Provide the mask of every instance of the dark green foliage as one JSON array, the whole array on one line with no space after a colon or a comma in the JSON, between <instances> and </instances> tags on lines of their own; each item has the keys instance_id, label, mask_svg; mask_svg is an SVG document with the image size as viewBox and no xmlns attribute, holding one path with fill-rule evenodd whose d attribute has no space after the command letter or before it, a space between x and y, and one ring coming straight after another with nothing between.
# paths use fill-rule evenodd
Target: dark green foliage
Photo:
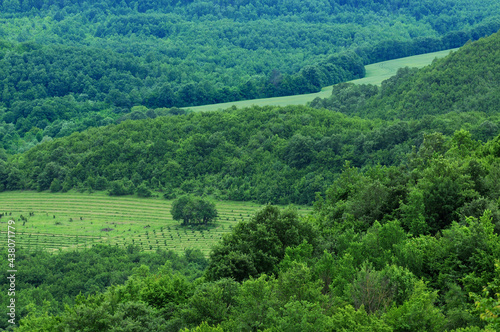
<instances>
[{"instance_id":1,"label":"dark green foliage","mask_svg":"<svg viewBox=\"0 0 500 332\"><path fill-rule=\"evenodd\" d=\"M326 227L322 216L318 213L301 222L295 213L268 206L247 223L240 223L213 251L205 277L194 282L172 269L190 263L203 267L205 262L199 252L187 251L184 259L159 253L161 261L171 261L152 273L146 265L134 268L131 276L124 284L108 287L105 292L87 296L78 295L75 303L61 310L46 302L40 307L30 307L28 316L22 320L19 331L43 329L54 331L74 330L131 329L142 331L181 330L185 328L211 330L209 326L218 326L224 330L243 330L274 329L290 331L329 331L341 329L352 331L442 331L467 327L469 331L481 331L482 324L479 315L494 328L498 322L493 315L483 313L495 312L496 299L489 294L499 286L492 264L500 251L500 242L489 213L485 212L479 220L468 218L466 224L454 223L438 237L426 236L412 237L403 230L398 221L376 222L364 232L355 232L347 225L334 224ZM39 285L36 295L33 291L21 293L30 301L36 301L36 296L48 299L60 295L45 290L44 275L51 271L35 268L24 277L30 285ZM99 273L86 283L93 292L109 283L110 273ZM474 296L478 312L473 310L473 303L466 294L471 291L478 294L487 283L489 287L482 297ZM70 271L65 254L56 262ZM333 253L316 250L330 242ZM230 265L232 280L216 274L229 270ZM238 256L248 265L231 265ZM321 232L311 230L312 223L323 227ZM193 276L199 273L185 270L185 274ZM161 264L155 256L151 265ZM129 255L140 255L130 248ZM219 280L207 282L206 277ZM327 202L323 201L323 208L327 209ZM228 256L221 248L227 248Z\"/></svg>"},{"instance_id":2,"label":"dark green foliage","mask_svg":"<svg viewBox=\"0 0 500 332\"><path fill-rule=\"evenodd\" d=\"M3 22L0 37L0 147L12 153L22 152L49 138L60 137L95 126L101 126L128 119L141 119L157 115L133 109L142 105L152 109L199 105L247 99L298 94L318 91L322 87L364 76L364 64L461 46L468 42L496 32L500 26L497 3L460 0L422 1L415 3L408 1L288 1L167 1L30 1L6 0L0 3L0 18Z\"/></svg>"},{"instance_id":3,"label":"dark green foliage","mask_svg":"<svg viewBox=\"0 0 500 332\"><path fill-rule=\"evenodd\" d=\"M463 112L479 111L491 115L495 115L497 110L499 91L499 76L493 73L498 73L500 64L498 53L500 42L500 34L497 33L491 36L466 45L456 52L445 58L437 60L432 65L417 71L406 68L400 69L397 75L383 83L380 89L368 86L357 86L350 84L339 85L334 88L332 97L325 100L314 100L311 105L315 107L325 107L333 110L352 115L357 115L368 118L391 119L421 119L430 115L445 114L451 112ZM480 139L489 139L498 133L494 124L488 121L476 130ZM491 131L495 132L493 136L487 136Z\"/></svg>"},{"instance_id":4,"label":"dark green foliage","mask_svg":"<svg viewBox=\"0 0 500 332\"><path fill-rule=\"evenodd\" d=\"M173 252L158 251L157 253L142 253L136 248L131 246L125 249L121 249L114 246L97 246L91 249L53 254L42 252L24 254L20 251L16 252L16 260L19 270L16 283L16 297L19 301L16 311L16 322L30 312L35 319L48 314L61 313L64 309L64 304L73 304L78 294L88 295L105 291L110 285L123 285L132 274L137 274L147 266L146 270L156 273L168 260L173 270L181 273L191 280L200 276L201 271L205 268L207 262L201 253L190 250L185 255L180 257ZM76 308L67 324L84 324L98 315L103 315L111 319L108 312L111 303L102 303L102 307L93 305L82 311ZM119 311L126 311L118 321L128 315L132 315L134 320L148 319L146 317L138 317L142 311L148 312L147 316L153 312L152 308L141 307L137 302L124 305ZM2 290L2 301L7 301L7 279L0 283ZM93 299L97 302L101 301L101 295L96 295ZM76 300L76 306L82 305L81 298Z\"/></svg>"},{"instance_id":5,"label":"dark green foliage","mask_svg":"<svg viewBox=\"0 0 500 332\"><path fill-rule=\"evenodd\" d=\"M62 187L60 180L57 178L51 182L50 189L51 192L57 192L61 191Z\"/></svg>"},{"instance_id":6,"label":"dark green foliage","mask_svg":"<svg viewBox=\"0 0 500 332\"><path fill-rule=\"evenodd\" d=\"M380 87L339 85L330 100L315 100L314 105L372 119L349 118L336 112L300 107L272 107L164 117L181 113L178 109L157 109L169 104L227 100L294 91L310 91L350 75L363 75L361 62L441 48L482 36L495 26L495 20L484 21L479 6L491 11L493 3L433 1L407 2L381 1L280 2L258 3L226 1L215 4L197 1L108 3L79 4L42 2L33 4L4 1L1 14L18 21L25 13L53 11L53 42L89 43L102 57L110 77L89 75L100 64L64 71L52 90L42 85L44 57L51 55L53 63L71 65L68 54L85 60L85 52L62 45L56 55L35 43L0 43L0 52L9 72L4 81L1 135L20 148L20 132L30 144L42 143L24 154L7 158L0 153L0 189L77 190L106 190L115 195L136 193L144 198L157 189L167 197L182 196L174 202L172 214L185 222L206 222L199 212L212 206L183 193L207 194L226 199L312 203L315 197L315 213L301 219L293 209L282 210L268 205L248 222L239 223L213 248L208 262L199 251L187 250L184 258L164 251L146 255L131 247L125 251L106 247L55 255L40 253L15 256L19 265L19 331L113 330L118 331L393 331L495 331L498 327L498 270L493 267L500 254L500 160L500 137L498 133L498 35L479 41L421 71L404 69ZM379 37L352 52L338 54L320 49L332 41L369 38L349 34L351 28L326 30L322 41L319 24L306 33L305 25L337 21L349 27L359 21L380 23ZM271 45L287 34L296 34L285 43L317 44L304 59L286 71L279 65L291 61L286 56L279 60ZM202 22L210 25L203 37L204 53L195 42L192 50L174 46L177 34L190 41ZM96 115L108 106L110 119L120 124L94 129L52 141L44 136L50 131L64 137L75 129L111 122ZM419 37L384 40L392 14L398 15L391 31L410 29ZM226 37L221 44L238 46L211 53L210 33ZM244 71L236 60L245 53L257 59ZM96 30L77 29L76 18L88 21ZM229 75L213 69L216 62L235 69ZM51 39L33 22L40 41ZM264 66L255 55L268 53L269 63ZM2 280L2 304L6 299L7 280ZM468 7L477 9L475 16L462 15ZM65 79L79 70L89 76ZM71 125L66 113L80 118ZM54 101L67 112L47 106ZM114 51L98 50L101 42ZM90 85L69 85L76 80ZM142 44L125 42L143 38Z\"/></svg>"},{"instance_id":7,"label":"dark green foliage","mask_svg":"<svg viewBox=\"0 0 500 332\"><path fill-rule=\"evenodd\" d=\"M500 326L500 263L497 259L495 265L495 276L492 281L488 283L488 285L484 287L482 292L482 296L478 296L477 294L471 293L470 296L474 299L475 303L476 311L480 313L481 320L482 320L488 324L487 327L491 330L498 330Z\"/></svg>"},{"instance_id":8,"label":"dark green foliage","mask_svg":"<svg viewBox=\"0 0 500 332\"><path fill-rule=\"evenodd\" d=\"M29 152L30 156L22 162L25 173L32 180L6 176L3 181L5 185L14 187L29 183L25 188L47 190L54 178L73 186L81 182L97 191L107 187L112 195L132 194L136 191L135 185L152 190L163 190L170 197L179 189L185 192L200 194L213 192L220 198L239 200L253 199L262 202L285 202L310 203L314 198L315 192L324 190L327 183L340 168L340 145L355 144L347 135L344 141L339 134L353 126L369 131L369 124L354 120L348 120L343 116L325 111L312 111L299 106L285 109L269 107L175 117L161 117L141 122L126 122L103 129L92 130L72 136L58 143L48 142ZM16 163L6 166L17 174L22 175ZM44 171L27 171L35 166ZM141 181L152 178L156 181Z\"/></svg>"},{"instance_id":9,"label":"dark green foliage","mask_svg":"<svg viewBox=\"0 0 500 332\"><path fill-rule=\"evenodd\" d=\"M253 217L251 221L238 223L230 236L224 238L213 250L207 273L207 277L212 280L217 280L223 278L232 278L239 281L254 277L262 273L268 274L277 272L277 265L284 257L286 248L299 245L304 240L310 243L316 243L315 233L311 226L300 221L296 212L292 210L280 211L277 207L267 206Z\"/></svg>"},{"instance_id":10,"label":"dark green foliage","mask_svg":"<svg viewBox=\"0 0 500 332\"><path fill-rule=\"evenodd\" d=\"M177 305L185 303L192 293L191 286L185 277L178 274L173 274L167 269L162 269L158 275L153 275L143 281L142 288L139 295L141 300L142 300L154 308L160 309L172 304Z\"/></svg>"},{"instance_id":11,"label":"dark green foliage","mask_svg":"<svg viewBox=\"0 0 500 332\"><path fill-rule=\"evenodd\" d=\"M200 284L196 289L193 295L189 300L190 307L183 314L189 325L198 325L204 322L206 322L211 325L216 325L222 323L231 314L233 309L237 304L237 296L240 290L239 285L237 282L231 279L222 279L217 281Z\"/></svg>"},{"instance_id":12,"label":"dark green foliage","mask_svg":"<svg viewBox=\"0 0 500 332\"><path fill-rule=\"evenodd\" d=\"M445 317L441 311L434 304L437 299L437 292L428 291L423 281L416 284L411 297L402 305L398 307L394 307L385 314L385 321L396 331L443 331L445 321Z\"/></svg>"},{"instance_id":13,"label":"dark green foliage","mask_svg":"<svg viewBox=\"0 0 500 332\"><path fill-rule=\"evenodd\" d=\"M220 199L243 200L254 200L259 202L311 204L317 192L324 192L341 171L345 160L358 167L380 164L385 165L396 165L406 160L412 146L421 146L423 133L441 129L443 121L456 129L463 125L470 126L473 133L484 121L484 114L465 115L451 114L436 118L426 118L418 122L377 122L349 118L337 113L298 106L284 108L268 107L167 117L123 123L105 128L93 129L35 147L22 157L13 157L7 165L0 180L6 190L20 189L47 190L57 177L66 191L81 184L93 190L109 190L111 195L139 194L148 195L147 191L160 190L169 199L185 193L198 195L211 194ZM358 194L361 202L366 201L367 195L377 195L381 201L362 204L356 207L358 216L368 210L374 218L383 213L383 200L398 203L386 195L385 185L374 183Z\"/></svg>"},{"instance_id":14,"label":"dark green foliage","mask_svg":"<svg viewBox=\"0 0 500 332\"><path fill-rule=\"evenodd\" d=\"M135 190L134 185L130 180L125 179L123 180L119 180L113 181L109 183L109 195L113 196L117 196L128 195L133 194Z\"/></svg>"},{"instance_id":15,"label":"dark green foliage","mask_svg":"<svg viewBox=\"0 0 500 332\"><path fill-rule=\"evenodd\" d=\"M214 203L204 199L190 196L182 196L172 202L171 214L174 220L183 220L182 225L195 224L206 224L215 222L218 216L218 214Z\"/></svg>"},{"instance_id":16,"label":"dark green foliage","mask_svg":"<svg viewBox=\"0 0 500 332\"><path fill-rule=\"evenodd\" d=\"M285 159L290 166L296 168L301 168L305 167L312 162L313 157L314 153L313 147L314 141L311 137L305 137L299 134L296 134L290 139L286 148L284 152Z\"/></svg>"},{"instance_id":17,"label":"dark green foliage","mask_svg":"<svg viewBox=\"0 0 500 332\"><path fill-rule=\"evenodd\" d=\"M148 188L145 182L142 182L137 188L137 195L140 197L151 197L152 195L152 193Z\"/></svg>"}]
</instances>

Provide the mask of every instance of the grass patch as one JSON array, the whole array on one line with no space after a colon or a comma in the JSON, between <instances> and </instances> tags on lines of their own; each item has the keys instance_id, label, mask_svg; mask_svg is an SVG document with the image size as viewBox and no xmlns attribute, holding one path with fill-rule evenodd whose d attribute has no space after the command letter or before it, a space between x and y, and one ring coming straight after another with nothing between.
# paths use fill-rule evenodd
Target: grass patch
<instances>
[{"instance_id":1,"label":"grass patch","mask_svg":"<svg viewBox=\"0 0 500 332\"><path fill-rule=\"evenodd\" d=\"M129 196L121 197L111 197L102 192L89 194L77 193L20 192L0 192L0 212L5 214L0 220L0 233L5 234L7 230L7 221L11 219L16 220L16 250L44 250L54 251L72 249L87 248L99 243L121 246L136 245L145 250L170 249L180 253L189 248L200 249L206 256L214 244L235 225L239 222L248 220L264 206L249 202L216 201L219 218L216 224L181 227L179 222L173 220L170 212L172 200L157 198L141 198ZM301 206L298 212L303 215L310 213L313 208Z\"/></svg>"},{"instance_id":2,"label":"grass patch","mask_svg":"<svg viewBox=\"0 0 500 332\"><path fill-rule=\"evenodd\" d=\"M452 51L458 50L454 49L396 59L377 63L365 66L366 74L364 78L351 81L352 83L361 84L370 84L379 85L385 80L396 74L399 68L407 67L415 67L420 68L425 66L431 64L434 59L446 56ZM330 96L332 91L332 85L322 89L320 92L316 93L279 97L249 100L190 107L184 107L193 111L212 111L226 109L235 106L238 108L242 108L254 106L277 106L300 105L304 105L318 97L322 98L326 98Z\"/></svg>"},{"instance_id":3,"label":"grass patch","mask_svg":"<svg viewBox=\"0 0 500 332\"><path fill-rule=\"evenodd\" d=\"M369 84L380 85L385 80L395 75L398 69L405 67L412 67L421 68L430 64L431 64L434 59L443 57L447 55L452 51L456 51L458 48L454 49L430 53L396 59L377 63L365 66L366 74L364 78L351 81L352 83L359 84Z\"/></svg>"}]
</instances>

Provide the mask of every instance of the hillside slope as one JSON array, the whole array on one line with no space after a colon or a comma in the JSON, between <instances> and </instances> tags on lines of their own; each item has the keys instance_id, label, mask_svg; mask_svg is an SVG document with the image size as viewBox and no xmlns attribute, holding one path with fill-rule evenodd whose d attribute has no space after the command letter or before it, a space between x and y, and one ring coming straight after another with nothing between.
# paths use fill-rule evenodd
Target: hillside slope
<instances>
[{"instance_id":1,"label":"hillside slope","mask_svg":"<svg viewBox=\"0 0 500 332\"><path fill-rule=\"evenodd\" d=\"M456 112L440 115L431 107L426 105L455 105L457 93L464 94L476 85L467 84L467 77L487 90L496 91L498 78L497 62L487 52L496 47L499 36L495 35L471 45L421 71L387 81L379 91L376 86L361 86L365 96L375 95L363 101L369 106L361 107L362 96L347 98L343 105L348 109L369 110L373 103L379 106L371 116L388 117L391 105L403 105L414 98L423 105L413 111L422 120L362 120L326 110L316 110L306 107L268 107L163 117L154 119L124 122L119 125L93 129L64 138L46 142L21 155L13 157L4 167L0 180L3 189L69 190L74 187L80 190L110 190L111 194L134 194L139 187L162 191L169 198L181 193L212 194L221 199L254 200L261 202L310 204L314 199L315 193L324 191L341 171L346 161L357 167L380 164L385 165L397 165L405 161L412 148L421 144L425 133L438 131L451 136L457 129L468 128L474 138L486 141L498 134L498 116L495 111L496 93L474 95L475 90L467 94L468 99L479 98L485 103L493 105L490 110L479 109L475 112ZM456 93L437 93L428 100L416 97L435 92L427 86L440 79L440 86ZM491 71L491 78L485 79L474 75Z\"/></svg>"},{"instance_id":2,"label":"hillside slope","mask_svg":"<svg viewBox=\"0 0 500 332\"><path fill-rule=\"evenodd\" d=\"M315 107L323 107L349 114L370 118L396 119L418 119L428 115L437 115L452 112L467 112L472 111L483 112L489 115L498 114L500 101L500 32L493 35L468 44L449 56L438 60L432 65L419 70L401 69L396 76L384 82L380 88L370 87L357 87L347 84L343 84L335 87L331 97L325 100L316 100L311 105Z\"/></svg>"},{"instance_id":3,"label":"hillside slope","mask_svg":"<svg viewBox=\"0 0 500 332\"><path fill-rule=\"evenodd\" d=\"M405 1L383 0L369 1L321 0L297 1L221 1L217 0L161 1L122 1L108 0L86 1L30 1L0 0L0 147L11 154L26 151L46 137L56 138L91 127L120 122L121 117L134 111L133 106L151 109L193 106L318 92L323 87L364 76L363 65L396 58L454 48L495 32L500 28L500 4L496 1L445 0Z\"/></svg>"}]
</instances>

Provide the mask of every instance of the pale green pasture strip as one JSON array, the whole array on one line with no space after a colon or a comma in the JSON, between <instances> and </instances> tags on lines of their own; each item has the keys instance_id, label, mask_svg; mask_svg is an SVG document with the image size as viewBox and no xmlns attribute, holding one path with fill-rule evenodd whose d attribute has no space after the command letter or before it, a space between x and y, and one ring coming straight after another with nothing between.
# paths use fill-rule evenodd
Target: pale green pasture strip
<instances>
[{"instance_id":1,"label":"pale green pasture strip","mask_svg":"<svg viewBox=\"0 0 500 332\"><path fill-rule=\"evenodd\" d=\"M69 208L44 207L44 210L38 209L26 208L18 207L16 208L6 209L8 210L4 212L24 212L28 215L31 210L35 211L39 214L57 213L68 214L73 214L78 213L88 215L106 215L111 216L116 215L134 217L147 217L143 215L147 211L149 217L155 216L156 217L165 217L166 213L168 216L170 210L161 211L155 210L150 210L144 209L140 211L135 211L138 209L128 208L121 208L121 211L116 211L117 208L109 209L111 208L99 209L87 209L83 207L73 208L67 207Z\"/></svg>"},{"instance_id":2,"label":"pale green pasture strip","mask_svg":"<svg viewBox=\"0 0 500 332\"><path fill-rule=\"evenodd\" d=\"M111 207L116 208L143 209L153 210L158 211L169 211L171 207L170 204L162 206L152 205L139 205L125 204L118 202L115 203L111 202L103 204L104 203L80 202L70 202L62 200L58 200L54 201L50 201L35 203L37 202L17 202L15 201L1 202L3 208L20 208L18 207L27 208L52 208L53 206L57 206L61 209L61 205L68 208L86 208L87 206L91 206L95 208L107 208Z\"/></svg>"},{"instance_id":3,"label":"pale green pasture strip","mask_svg":"<svg viewBox=\"0 0 500 332\"><path fill-rule=\"evenodd\" d=\"M420 68L425 66L431 64L434 59L446 56L452 51L458 50L456 49L447 50L386 61L365 66L366 74L364 78L351 81L356 84L369 84L380 85L382 81L394 76L399 68L407 67L415 67ZM330 96L332 91L332 86L322 88L321 92L315 93L289 96L249 100L190 107L183 107L193 111L211 111L227 109L233 106L240 108L255 106L276 106L303 105L317 98L326 98Z\"/></svg>"},{"instance_id":4,"label":"pale green pasture strip","mask_svg":"<svg viewBox=\"0 0 500 332\"><path fill-rule=\"evenodd\" d=\"M31 209L39 212L37 213L60 212L72 212L70 213L79 212L83 212L87 214L111 214L115 213L120 214L126 214L141 215L144 211L148 211L149 214L154 213L157 215L160 215L164 213L169 213L170 209L145 209L147 208L139 209L137 207L123 206L104 206L100 208L99 206L92 206L92 209L90 209L84 205L78 206L74 206L60 207L60 205L56 205L52 206L45 205L35 206L37 205L23 206L18 206L13 203L10 205L4 205L5 209L11 212L26 211ZM121 209L121 211L116 211L117 209ZM43 208L45 210L40 210Z\"/></svg>"},{"instance_id":5,"label":"pale green pasture strip","mask_svg":"<svg viewBox=\"0 0 500 332\"><path fill-rule=\"evenodd\" d=\"M44 210L35 209L19 207L14 208L16 209L6 209L10 212L18 212L22 211L27 212L32 212L28 210L37 211L38 214L44 214L53 213L83 213L87 215L122 215L135 216L140 217L146 210L149 216L153 215L158 216L163 216L170 213L169 210L162 211L160 210L152 210L144 209L138 212L137 209L131 208L121 208L121 211L115 211L119 208L109 208L96 209L94 206L94 209L87 209L84 207L73 208L69 207L65 208L48 207L44 207L43 206Z\"/></svg>"},{"instance_id":6,"label":"pale green pasture strip","mask_svg":"<svg viewBox=\"0 0 500 332\"><path fill-rule=\"evenodd\" d=\"M193 111L210 111L221 110L229 108L233 106L238 108L242 108L254 106L277 106L300 105L304 105L309 102L318 97L323 98L328 97L331 93L331 87L323 88L321 92L315 93L305 94L289 96L268 98L248 100L215 104L201 106L185 107L185 109L189 109Z\"/></svg>"},{"instance_id":7,"label":"pale green pasture strip","mask_svg":"<svg viewBox=\"0 0 500 332\"><path fill-rule=\"evenodd\" d=\"M155 208L170 208L172 202L165 200L159 201L147 201L121 200L117 199L111 200L104 200L100 198L94 199L90 199L84 196L82 199L74 198L70 199L61 197L33 196L28 196L25 198L16 197L12 199L7 198L3 198L0 204L20 204L23 206L29 206L29 204L33 204L37 206L43 206L49 204L64 204L69 205L73 204L82 205L90 204L98 206L112 205L115 206L127 206Z\"/></svg>"},{"instance_id":8,"label":"pale green pasture strip","mask_svg":"<svg viewBox=\"0 0 500 332\"><path fill-rule=\"evenodd\" d=\"M149 219L154 218L159 218L163 219L166 218L166 214L170 214L169 210L168 210L161 214L156 211L144 210L139 213L136 212L132 209L130 213L125 210L119 212L114 210L107 210L109 211L102 210L98 210L103 212L98 212L86 209L69 209L71 208L63 209L58 209L54 208L46 211L38 211L38 213L47 213L68 215L83 214L87 216L94 216L98 217L101 216L114 217L137 218L145 218ZM145 211L149 214L146 216L142 215ZM26 210L21 210L17 211L11 211L16 212L28 211Z\"/></svg>"},{"instance_id":9,"label":"pale green pasture strip","mask_svg":"<svg viewBox=\"0 0 500 332\"><path fill-rule=\"evenodd\" d=\"M351 83L360 84L369 84L380 85L385 80L395 75L400 68L411 67L421 68L431 64L434 59L444 57L450 54L450 52L458 50L458 48L453 49L408 57L386 61L365 66L366 74L364 78L351 81Z\"/></svg>"},{"instance_id":10,"label":"pale green pasture strip","mask_svg":"<svg viewBox=\"0 0 500 332\"><path fill-rule=\"evenodd\" d=\"M95 236L83 235L75 235L65 234L59 235L61 234L47 233L36 233L24 232L21 232L17 233L17 237L18 236L30 238L35 238L39 236L43 237L64 238L99 238ZM0 234L7 234L7 232L5 231L1 231Z\"/></svg>"}]
</instances>

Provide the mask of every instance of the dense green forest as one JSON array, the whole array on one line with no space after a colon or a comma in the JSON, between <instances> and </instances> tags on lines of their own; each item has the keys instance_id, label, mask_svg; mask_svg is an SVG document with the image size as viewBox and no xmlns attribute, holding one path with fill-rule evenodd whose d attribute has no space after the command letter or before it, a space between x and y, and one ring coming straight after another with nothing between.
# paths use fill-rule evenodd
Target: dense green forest
<instances>
[{"instance_id":1,"label":"dense green forest","mask_svg":"<svg viewBox=\"0 0 500 332\"><path fill-rule=\"evenodd\" d=\"M162 193L167 199L186 193L213 195L218 199L253 200L263 203L295 204L312 204L316 192L324 192L334 181L343 168L346 161L355 167L361 168L380 164L388 166L408 163L413 147L421 145L426 134L439 132L449 137L462 128L467 129L474 139L486 142L500 133L497 114L499 90L498 77L498 48L500 33L471 44L420 71L405 69L379 87L344 84L336 86L330 99L313 101L312 107L328 107L341 112L333 112L324 108L314 109L302 106L251 108L172 116L156 116L155 112L144 108L133 112L138 119L152 113L154 118L137 121L128 120L116 125L93 129L64 138L46 142L3 163L0 184L2 190L22 189L64 191L76 188L81 191L105 190L113 188L110 194L134 194L140 186ZM346 115L359 115L354 118Z\"/></svg>"},{"instance_id":2,"label":"dense green forest","mask_svg":"<svg viewBox=\"0 0 500 332\"><path fill-rule=\"evenodd\" d=\"M410 155L408 164L388 167L376 166L364 170L346 165L341 175L323 196L317 196L314 214L302 219L293 208L283 210L269 205L247 222L241 222L213 249L203 276L193 281L188 277L197 275L206 262L194 252L187 253L187 260L196 265L183 274L174 272L170 262L155 272L142 267L121 284L126 273L90 279L74 303L61 309L46 302L43 313L33 307L25 308L29 315L21 321L19 331L92 331L115 330L150 331L330 331L497 331L500 326L498 313L500 274L500 213L499 208L500 136L484 144L471 138L470 132L459 130L449 139L438 133L427 135L419 149ZM51 294L34 292L26 295L30 302L52 299ZM108 284L114 276L114 285L103 292L91 293ZM179 258L159 252L161 258L178 262ZM61 254L60 263L70 259L71 254ZM75 277L74 284L82 286L83 282ZM50 288L54 279L48 279L46 288Z\"/></svg>"},{"instance_id":3,"label":"dense green forest","mask_svg":"<svg viewBox=\"0 0 500 332\"><path fill-rule=\"evenodd\" d=\"M307 106L234 108L218 112L188 113L176 106L309 91L364 74L363 63L456 46L498 30L498 2L452 1L280 1L255 3L247 1L67 2L3 0L0 54L1 114L0 190L106 191L111 195L160 195L169 199L187 194L234 200L252 200L268 204L248 221L238 223L213 249L207 259L199 251L187 250L182 257L170 252L143 253L134 247L121 248L98 246L84 251L15 253L19 270L17 327L2 322L1 328L19 331L381 331L492 332L500 330L500 132L498 110L500 33L468 43L458 51L421 70L406 68L380 86L338 84L329 99L317 99ZM314 212L301 218L293 205L283 209L270 204L313 204ZM7 300L8 279L0 282L2 303Z\"/></svg>"},{"instance_id":4,"label":"dense green forest","mask_svg":"<svg viewBox=\"0 0 500 332\"><path fill-rule=\"evenodd\" d=\"M437 117L427 117L420 121L374 121L348 118L344 115L326 110L316 110L304 107L266 107L187 115L126 122L109 127L97 128L39 145L23 154L12 157L8 162L1 161L0 182L2 190L16 190L21 189L65 191L75 188L80 191L110 190L110 194L135 194L140 186L159 192L169 199L185 193L212 195L218 199L253 200L260 202L312 204L316 192L324 192L339 174L347 160L357 167L380 164L385 165L396 165L406 160L413 147L421 144L425 133L440 131L446 125L445 134L450 135L463 126L469 127L475 138L491 138L498 133L498 127L484 129L486 122L496 120L479 112L463 114L455 113Z\"/></svg>"},{"instance_id":5,"label":"dense green forest","mask_svg":"<svg viewBox=\"0 0 500 332\"><path fill-rule=\"evenodd\" d=\"M27 253L20 251L16 253L19 271L16 284L16 297L17 301L16 314L20 317L24 317L29 314L33 317L40 317L47 314L57 314L63 312L65 305L75 305L75 299L81 294L85 296L99 292L103 292L110 286L123 284L131 277L157 273L166 269L170 272L192 281L200 277L207 265L207 260L200 251L187 250L184 256L180 257L172 252L159 251L155 253L147 253L141 252L135 247L121 248L101 245L84 251L67 251L56 254L49 253L42 251ZM2 303L8 303L8 279L4 279L0 284ZM0 327L5 328L9 326L6 321L2 319ZM8 261L4 261L1 266L6 270Z\"/></svg>"},{"instance_id":6,"label":"dense green forest","mask_svg":"<svg viewBox=\"0 0 500 332\"><path fill-rule=\"evenodd\" d=\"M459 52L454 53L443 59L435 61L434 65L419 70L407 68L400 69L397 75L384 82L380 88L370 85L339 84L334 87L331 97L323 100L319 99L312 102L311 106L319 108L326 108L350 115L373 119L400 119L405 120L420 119L426 116L445 114L450 112L465 113L472 111L479 111L488 116L497 115L500 98L499 81L500 77L494 73L500 71L500 39L496 33L492 38L485 38L461 48ZM484 141L490 137L481 137ZM480 62L488 65L478 65ZM495 124L489 123L485 127Z\"/></svg>"},{"instance_id":7,"label":"dense green forest","mask_svg":"<svg viewBox=\"0 0 500 332\"><path fill-rule=\"evenodd\" d=\"M11 153L24 152L45 139L60 137L91 127L119 123L124 116L135 118L145 115L133 113L133 107L145 107L156 111L149 114L164 113L166 108L189 106L256 98L297 94L318 91L321 87L364 76L364 64L411 55L457 47L497 31L500 27L499 4L495 1L383 1L312 0L308 1L142 1L32 1L0 0L0 147Z\"/></svg>"}]
</instances>

